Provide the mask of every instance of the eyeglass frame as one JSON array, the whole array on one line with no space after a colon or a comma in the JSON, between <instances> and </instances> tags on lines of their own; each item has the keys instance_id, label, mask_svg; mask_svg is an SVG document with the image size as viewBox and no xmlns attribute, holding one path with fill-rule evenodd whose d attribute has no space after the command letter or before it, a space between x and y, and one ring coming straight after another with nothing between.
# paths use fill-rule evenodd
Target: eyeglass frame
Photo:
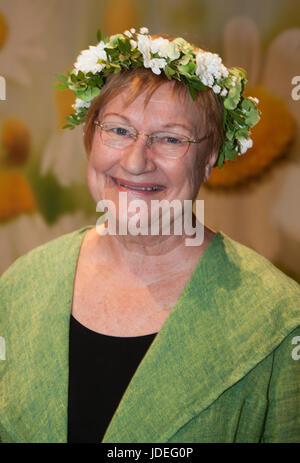
<instances>
[{"instance_id":1,"label":"eyeglass frame","mask_svg":"<svg viewBox=\"0 0 300 463\"><path fill-rule=\"evenodd\" d=\"M184 154L181 157L185 156L188 151L190 144L195 144L199 143L205 139L209 138L212 134L209 134L199 139L187 139L184 143L188 144L188 147ZM134 130L135 134L135 143L138 139L139 135L143 135L147 136L147 140L146 145L151 147L152 143L152 141L149 146L148 140L152 137L156 137L152 134L145 134L147 133L137 131L134 127L128 126L128 128L130 128ZM93 121L94 125L103 129L104 122L102 122L97 119Z\"/></svg>"}]
</instances>

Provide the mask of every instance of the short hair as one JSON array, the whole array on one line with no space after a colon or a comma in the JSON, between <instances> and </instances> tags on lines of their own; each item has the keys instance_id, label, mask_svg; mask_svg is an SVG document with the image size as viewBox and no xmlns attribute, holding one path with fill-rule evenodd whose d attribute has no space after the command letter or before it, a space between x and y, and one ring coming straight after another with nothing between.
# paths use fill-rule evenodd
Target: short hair
<instances>
[{"instance_id":1,"label":"short hair","mask_svg":"<svg viewBox=\"0 0 300 463\"><path fill-rule=\"evenodd\" d=\"M145 93L146 95L144 106L146 107L152 95L159 87L167 82L172 82L173 86L173 93L193 104L193 101L186 85L180 81L173 79L169 81L163 72L159 75L155 74L149 69L139 67L131 70L124 70L116 74L110 74L101 90L100 94L93 100L86 117L84 132L84 145L88 156L91 150L95 126L94 122L98 116L108 103L126 89L129 90L128 98L125 102L125 107L129 106L140 94ZM208 146L208 157L215 151L219 152L221 146L224 140L223 121L223 104L220 98L215 94L211 88L197 91L194 102L202 112L205 125L210 136Z\"/></svg>"}]
</instances>

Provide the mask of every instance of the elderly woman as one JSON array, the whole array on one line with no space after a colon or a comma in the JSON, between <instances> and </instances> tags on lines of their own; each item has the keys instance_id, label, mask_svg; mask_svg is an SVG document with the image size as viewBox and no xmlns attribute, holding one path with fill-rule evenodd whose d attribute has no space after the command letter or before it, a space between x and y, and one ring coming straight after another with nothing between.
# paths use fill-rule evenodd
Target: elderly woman
<instances>
[{"instance_id":1,"label":"elderly woman","mask_svg":"<svg viewBox=\"0 0 300 463\"><path fill-rule=\"evenodd\" d=\"M232 442L295 442L300 440L299 310L300 304L300 286L253 250L235 241L223 232L203 226L189 208L175 211L171 204L184 205L195 200L201 184L207 180L211 169L250 147L249 130L259 119L255 100L242 96L246 78L243 70L236 68L227 70L217 55L197 49L182 39L167 40L161 37L151 37L143 27L138 34L134 29L112 37L81 53L69 77L59 76L63 87L70 86L76 95L75 113L69 118L70 126L84 122L84 138L87 155L87 185L99 211L104 211L103 204L115 206L95 225L87 226L40 246L17 260L1 277L1 394L0 434L3 442L151 442L155 443ZM154 219L150 207L165 200L166 209L158 208L160 215ZM190 228L175 232L175 225L186 224L190 218ZM169 234L160 222L163 218L169 219ZM150 227L159 220L158 233ZM204 233L199 241L198 231L202 229Z\"/></svg>"}]
</instances>

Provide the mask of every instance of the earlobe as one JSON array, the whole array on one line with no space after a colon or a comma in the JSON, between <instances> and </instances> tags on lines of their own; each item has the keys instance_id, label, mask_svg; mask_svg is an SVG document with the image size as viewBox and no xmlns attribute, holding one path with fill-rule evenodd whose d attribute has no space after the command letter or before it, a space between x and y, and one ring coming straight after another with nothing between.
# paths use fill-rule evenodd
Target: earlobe
<instances>
[{"instance_id":1,"label":"earlobe","mask_svg":"<svg viewBox=\"0 0 300 463\"><path fill-rule=\"evenodd\" d=\"M206 182L209 178L211 171L217 161L219 152L213 152L209 157L205 166L205 173L203 179L204 182Z\"/></svg>"},{"instance_id":2,"label":"earlobe","mask_svg":"<svg viewBox=\"0 0 300 463\"><path fill-rule=\"evenodd\" d=\"M212 168L216 166L216 163L218 159L219 153L218 151L214 151L210 157L209 158L208 163L206 167L207 167L207 176L206 181L207 181L210 175Z\"/></svg>"},{"instance_id":3,"label":"earlobe","mask_svg":"<svg viewBox=\"0 0 300 463\"><path fill-rule=\"evenodd\" d=\"M205 173L203 181L206 182L208 180L209 176L210 176L211 168L210 164L207 164L205 167Z\"/></svg>"}]
</instances>

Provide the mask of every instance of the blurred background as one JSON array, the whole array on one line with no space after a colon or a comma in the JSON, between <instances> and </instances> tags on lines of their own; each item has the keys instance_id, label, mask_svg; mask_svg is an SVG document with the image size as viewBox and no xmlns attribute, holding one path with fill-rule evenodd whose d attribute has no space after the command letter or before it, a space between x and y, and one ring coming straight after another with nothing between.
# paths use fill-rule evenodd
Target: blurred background
<instances>
[{"instance_id":1,"label":"blurred background","mask_svg":"<svg viewBox=\"0 0 300 463\"><path fill-rule=\"evenodd\" d=\"M221 55L226 66L241 66L247 70L249 79L248 94L259 98L262 121L253 131L254 147L234 162L227 162L222 170L214 169L209 180L199 191L199 199L204 199L205 211L205 224L215 230L221 230L234 239L254 249L272 262L289 276L300 282L300 92L292 82L293 77L300 76L300 4L299 0L26 0L0 0L0 74L6 81L6 100L0 92L0 274L17 258L33 248L62 234L96 222L98 215L85 183L85 156L82 141L82 128L78 126L75 131L61 130L74 100L71 92L56 90L52 84L57 82L56 74L68 72L81 50L96 42L96 31L100 27L103 37L133 27L147 26L152 34L166 33L175 36L181 36L200 47Z\"/></svg>"}]
</instances>

